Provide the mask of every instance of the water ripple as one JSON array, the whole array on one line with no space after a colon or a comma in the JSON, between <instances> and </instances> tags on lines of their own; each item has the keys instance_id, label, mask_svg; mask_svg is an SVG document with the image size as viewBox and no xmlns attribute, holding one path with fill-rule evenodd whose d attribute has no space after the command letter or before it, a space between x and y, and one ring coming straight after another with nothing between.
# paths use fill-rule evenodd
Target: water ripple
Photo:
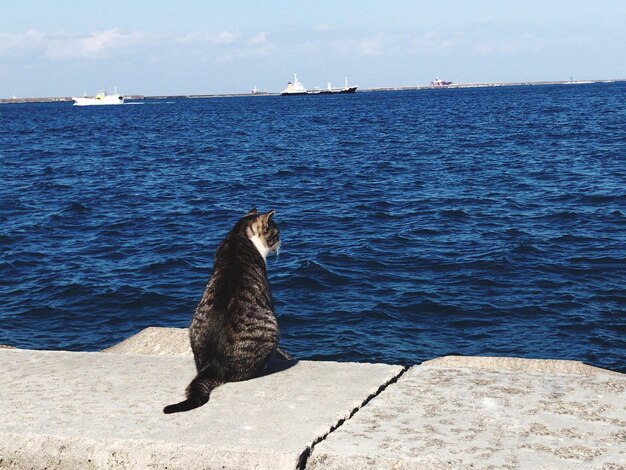
<instances>
[{"instance_id":1,"label":"water ripple","mask_svg":"<svg viewBox=\"0 0 626 470\"><path fill-rule=\"evenodd\" d=\"M364 93L321 100L274 97L171 101L167 106L133 106L77 111L64 103L4 105L0 119L0 293L3 304L0 343L42 349L98 350L148 326L186 326L210 274L215 249L234 221L252 207L276 209L284 243L279 257L268 259L268 269L285 349L301 358L410 364L448 353L574 359L625 372L626 194L624 84Z\"/></svg>"}]
</instances>

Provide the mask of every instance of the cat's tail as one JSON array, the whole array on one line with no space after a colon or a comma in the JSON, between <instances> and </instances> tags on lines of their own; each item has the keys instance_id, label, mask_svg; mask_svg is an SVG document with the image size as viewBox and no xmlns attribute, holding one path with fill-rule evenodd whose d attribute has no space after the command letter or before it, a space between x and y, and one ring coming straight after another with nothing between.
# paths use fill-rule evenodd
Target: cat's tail
<instances>
[{"instance_id":1,"label":"cat's tail","mask_svg":"<svg viewBox=\"0 0 626 470\"><path fill-rule=\"evenodd\" d=\"M179 403L166 406L162 411L166 414L192 410L203 405L208 402L211 391L218 386L223 384L223 381L216 379L211 368L205 368L196 376L186 389L186 395L187 399Z\"/></svg>"}]
</instances>

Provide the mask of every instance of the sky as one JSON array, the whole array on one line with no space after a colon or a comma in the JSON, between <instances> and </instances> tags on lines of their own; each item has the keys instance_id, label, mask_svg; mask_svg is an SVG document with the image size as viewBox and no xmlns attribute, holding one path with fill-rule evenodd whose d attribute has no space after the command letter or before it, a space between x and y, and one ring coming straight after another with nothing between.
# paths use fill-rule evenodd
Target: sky
<instances>
[{"instance_id":1,"label":"sky","mask_svg":"<svg viewBox=\"0 0 626 470\"><path fill-rule=\"evenodd\" d=\"M248 93L253 87L272 92L282 91L295 72L306 88L343 85L346 75L350 84L364 88L426 85L436 77L457 83L540 81L550 80L625 79L626 71L626 1L622 0L412 0L257 1L247 0L105 0L0 0L0 98L87 95L116 87L121 94L162 95Z\"/></svg>"}]
</instances>

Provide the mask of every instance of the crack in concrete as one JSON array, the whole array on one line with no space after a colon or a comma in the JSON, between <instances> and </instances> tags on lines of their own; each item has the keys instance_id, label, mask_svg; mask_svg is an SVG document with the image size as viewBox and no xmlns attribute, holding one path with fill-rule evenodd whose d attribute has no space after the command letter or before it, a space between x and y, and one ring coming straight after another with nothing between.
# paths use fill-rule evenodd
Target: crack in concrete
<instances>
[{"instance_id":1,"label":"crack in concrete","mask_svg":"<svg viewBox=\"0 0 626 470\"><path fill-rule=\"evenodd\" d=\"M351 411L347 418L343 418L330 428L328 432L314 440L300 455L296 466L296 470L305 470L306 468L307 462L314 449L317 444L323 441L332 433L350 419L360 410L364 407L374 398L378 396L391 385L397 382L402 375L411 367L405 365L397 374L378 388L375 392L370 395L358 406Z\"/></svg>"}]
</instances>

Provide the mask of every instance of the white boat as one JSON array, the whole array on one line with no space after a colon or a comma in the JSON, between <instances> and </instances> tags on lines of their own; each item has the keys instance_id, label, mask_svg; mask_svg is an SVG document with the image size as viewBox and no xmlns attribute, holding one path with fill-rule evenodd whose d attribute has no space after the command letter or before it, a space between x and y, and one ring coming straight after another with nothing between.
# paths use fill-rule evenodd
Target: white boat
<instances>
[{"instance_id":1,"label":"white boat","mask_svg":"<svg viewBox=\"0 0 626 470\"><path fill-rule=\"evenodd\" d=\"M102 105L116 105L124 103L124 97L118 93L116 88L114 94L107 94L106 91L101 91L93 97L88 97L84 95L83 97L72 97L75 106Z\"/></svg>"}]
</instances>

